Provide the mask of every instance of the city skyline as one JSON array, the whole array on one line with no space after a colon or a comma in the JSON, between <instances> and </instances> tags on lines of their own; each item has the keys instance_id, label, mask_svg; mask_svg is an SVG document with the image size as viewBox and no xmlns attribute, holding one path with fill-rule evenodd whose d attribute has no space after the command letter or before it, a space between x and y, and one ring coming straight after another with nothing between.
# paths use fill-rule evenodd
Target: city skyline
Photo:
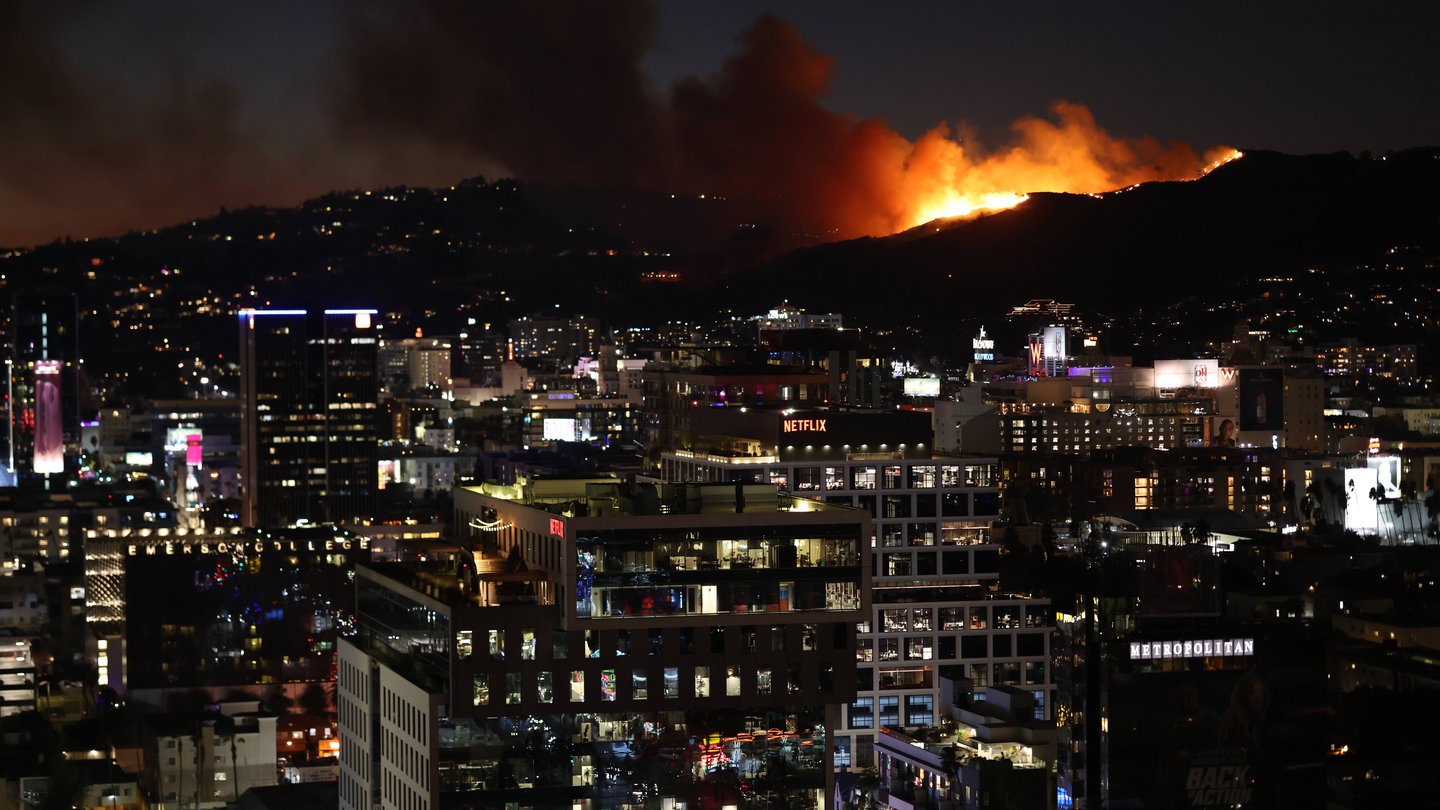
<instances>
[{"instance_id":1,"label":"city skyline","mask_svg":"<svg viewBox=\"0 0 1440 810\"><path fill-rule=\"evenodd\" d=\"M653 138L687 120L728 144L780 109L785 130L805 135L780 151L775 133L760 132L731 158L745 163L774 150L791 186L812 185L828 166L850 170L836 181L848 192L865 180L855 141L884 140L891 151L913 149L930 128L945 122L971 155L1038 151L1029 127L1066 129L1072 123L1106 155L1150 137L1134 160L1152 167L1178 147L1199 157L1219 145L1303 153L1400 149L1436 142L1437 70L1422 41L1437 12L1421 3L1394 5L1364 16L1336 4L1307 7L1303 18L1277 5L1248 10L1243 19L1208 21L1200 8L1054 10L1041 14L909 2L880 16L865 6L780 3L687 7L629 4L509 8L435 4L412 8L328 3L236 9L150 2L135 6L44 9L33 3L8 3L2 97L11 111L0 190L0 245L31 246L65 235L99 237L211 215L219 206L288 205L335 188L448 184L476 174L672 185L688 192L723 174L714 145L687 146L684 155L654 148ZM851 193L863 204L894 184L873 181ZM739 54L751 54L760 77L736 74ZM756 87L776 89L775 97L736 107ZM1093 183L1120 182L1112 171Z\"/></svg>"}]
</instances>

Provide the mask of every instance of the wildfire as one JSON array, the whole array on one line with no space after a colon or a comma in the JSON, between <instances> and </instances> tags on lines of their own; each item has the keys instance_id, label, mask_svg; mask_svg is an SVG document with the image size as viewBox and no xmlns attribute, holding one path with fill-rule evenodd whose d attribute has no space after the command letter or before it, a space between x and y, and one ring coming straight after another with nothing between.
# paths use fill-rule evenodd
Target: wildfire
<instances>
[{"instance_id":1,"label":"wildfire","mask_svg":"<svg viewBox=\"0 0 1440 810\"><path fill-rule=\"evenodd\" d=\"M995 192L972 197L955 193L942 202L933 204L920 210L918 218L920 222L925 222L940 219L963 218L1000 210L1011 208L1028 199L1029 195L1010 192Z\"/></svg>"},{"instance_id":2,"label":"wildfire","mask_svg":"<svg viewBox=\"0 0 1440 810\"><path fill-rule=\"evenodd\" d=\"M1163 145L1151 138L1127 139L1113 137L1097 125L1091 113L1081 105L1059 102L1053 107L1054 121L1029 117L1014 124L1015 139L1005 149L990 153L969 150L942 127L926 134L914 144L910 158L903 166L900 201L893 228L900 230L935 220L970 217L1014 207L1034 192L1064 192L1096 195L1131 188L1143 182L1196 179L1243 154L1229 147L1217 147L1201 157L1185 144Z\"/></svg>"},{"instance_id":3,"label":"wildfire","mask_svg":"<svg viewBox=\"0 0 1440 810\"><path fill-rule=\"evenodd\" d=\"M1206 175L1223 165L1232 161L1244 157L1243 152L1227 147L1219 147L1207 154L1207 158L1212 161L1203 169L1202 175Z\"/></svg>"}]
</instances>

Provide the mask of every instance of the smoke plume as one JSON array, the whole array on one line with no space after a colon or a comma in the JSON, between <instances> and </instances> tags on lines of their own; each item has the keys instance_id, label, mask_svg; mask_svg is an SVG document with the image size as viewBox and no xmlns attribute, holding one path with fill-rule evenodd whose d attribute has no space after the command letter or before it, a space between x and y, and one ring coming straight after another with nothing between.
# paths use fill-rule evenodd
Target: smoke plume
<instances>
[{"instance_id":1,"label":"smoke plume","mask_svg":"<svg viewBox=\"0 0 1440 810\"><path fill-rule=\"evenodd\" d=\"M341 128L359 141L429 144L463 151L526 179L549 182L619 183L745 199L777 223L824 238L888 234L937 217L1010 205L1031 191L1101 192L1149 180L1194 178L1206 164L1188 145L1111 137L1081 105L1057 101L1048 117L1016 121L1011 142L992 151L958 139L944 123L911 142L881 121L829 110L824 105L834 61L808 44L791 24L772 14L762 15L737 38L737 50L713 76L687 78L665 92L650 87L639 67L655 25L649 9L627 3L544 3L503 10L459 1L415 10L402 3L354 16L344 51L345 80L340 112Z\"/></svg>"},{"instance_id":2,"label":"smoke plume","mask_svg":"<svg viewBox=\"0 0 1440 810\"><path fill-rule=\"evenodd\" d=\"M1111 137L1078 105L1058 103L1047 117L1017 121L1010 142L988 151L941 125L912 142L879 120L830 110L824 105L834 64L785 20L764 14L737 37L734 53L713 73L654 88L642 68L657 33L654 7L626 0L538 0L531 2L357 0L325 5L266 3L243 5L0 0L0 245L36 244L62 234L102 236L207 216L221 206L287 205L330 190L400 184L441 185L478 174L543 182L630 186L731 197L791 232L826 238L891 233L938 216L1009 205L1031 190L1104 191L1151 179L1194 177L1203 163L1188 146ZM211 51L223 44L229 57L278 54L263 76L227 72ZM266 38L316 36L315 46L280 49ZM298 52L315 54L305 66L279 61Z\"/></svg>"}]
</instances>

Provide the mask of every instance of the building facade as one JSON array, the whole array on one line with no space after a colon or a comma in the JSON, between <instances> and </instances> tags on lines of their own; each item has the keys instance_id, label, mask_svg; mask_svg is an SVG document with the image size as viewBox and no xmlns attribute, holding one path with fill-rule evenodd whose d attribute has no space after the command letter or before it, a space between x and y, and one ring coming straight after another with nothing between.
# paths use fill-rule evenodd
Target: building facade
<instances>
[{"instance_id":1,"label":"building facade","mask_svg":"<svg viewBox=\"0 0 1440 810\"><path fill-rule=\"evenodd\" d=\"M340 806L623 808L653 801L664 807L820 807L833 792L832 727L855 693L855 624L866 611L868 518L861 512L779 495L773 486L641 486L596 481L542 501L515 487L466 488L456 491L456 520L469 537L439 565L375 565L358 568L359 634L341 643L338 703L341 734Z\"/></svg>"},{"instance_id":2,"label":"building facade","mask_svg":"<svg viewBox=\"0 0 1440 810\"><path fill-rule=\"evenodd\" d=\"M217 808L238 803L247 789L277 784L276 716L262 713L242 713L231 716L213 714L202 716L157 715L148 718L145 733L145 768L142 774L142 785L151 802L198 808Z\"/></svg>"},{"instance_id":3,"label":"building facade","mask_svg":"<svg viewBox=\"0 0 1440 810\"><path fill-rule=\"evenodd\" d=\"M928 455L927 414L810 412L747 414L731 431L757 437L746 441L723 437L724 452L672 451L661 454L661 476L666 481L767 482L796 495L861 509L872 515L874 589L869 612L858 625L859 690L836 733L837 761L840 766L866 767L874 764L875 733L882 727L916 729L941 724L948 711L942 697L941 667L956 667L983 691L991 685L1018 686L1033 694L1036 718L1047 719L1053 687L1047 670L1053 617L1048 600L999 592L999 543L991 529L1000 512L999 465L995 458L947 458Z\"/></svg>"},{"instance_id":4,"label":"building facade","mask_svg":"<svg viewBox=\"0 0 1440 810\"><path fill-rule=\"evenodd\" d=\"M378 391L377 344L373 310L243 310L239 313L242 399L241 461L242 473L242 520L246 526L289 526L301 521L338 523L373 513L377 486Z\"/></svg>"}]
</instances>

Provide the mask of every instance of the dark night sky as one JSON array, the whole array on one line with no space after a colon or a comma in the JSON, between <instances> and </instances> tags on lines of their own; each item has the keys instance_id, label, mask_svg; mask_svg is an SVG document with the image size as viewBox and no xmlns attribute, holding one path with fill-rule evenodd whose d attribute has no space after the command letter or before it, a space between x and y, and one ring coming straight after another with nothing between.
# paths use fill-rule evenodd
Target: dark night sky
<instances>
[{"instance_id":1,"label":"dark night sky","mask_svg":"<svg viewBox=\"0 0 1440 810\"><path fill-rule=\"evenodd\" d=\"M874 118L910 141L943 121L994 153L1010 148L1012 122L1028 116L1050 119L1057 99L1085 106L1110 136L1186 143L1198 152L1222 144L1299 153L1396 149L1440 143L1440 2L1245 3L1226 9L1214 3L751 2L568 2L503 5L455 0L420 3L386 0L221 3L184 0L0 0L0 245L38 244L62 235L101 236L213 214L221 205L288 205L331 189L398 184L446 184L475 174L659 185L726 176L741 155L688 147L696 139L787 138L795 142L764 147L780 155L826 151L804 140ZM748 47L757 57L731 71L725 61Z\"/></svg>"}]
</instances>

